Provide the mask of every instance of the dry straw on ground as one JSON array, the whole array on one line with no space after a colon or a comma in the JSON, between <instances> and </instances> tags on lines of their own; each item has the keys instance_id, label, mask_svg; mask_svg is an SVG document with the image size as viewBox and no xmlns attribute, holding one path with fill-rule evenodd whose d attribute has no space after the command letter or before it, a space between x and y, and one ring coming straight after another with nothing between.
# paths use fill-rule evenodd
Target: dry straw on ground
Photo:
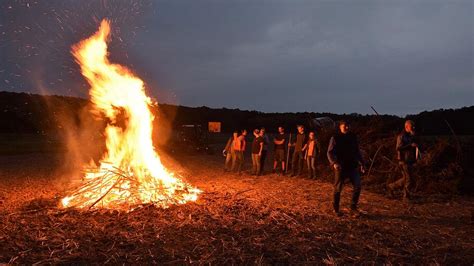
<instances>
[{"instance_id":1,"label":"dry straw on ground","mask_svg":"<svg viewBox=\"0 0 474 266\"><path fill-rule=\"evenodd\" d=\"M162 209L151 206L144 206L129 213L114 211L83 211L58 209L56 205L64 187L64 179L56 178L53 170L60 159L33 156L1 159L1 188L3 200L0 221L0 262L25 264L74 263L134 263L180 264L185 263L208 264L259 264L316 263L320 264L355 263L472 264L474 260L471 216L474 205L472 199L455 197L449 199L423 198L410 205L364 190L361 199L361 208L368 213L359 218L351 218L347 214L341 218L333 217L331 209L331 184L323 181L284 177L269 174L258 178L247 175L224 174L221 170L221 157L180 156L187 168L172 165L181 174L188 176L188 181L205 191L197 202ZM350 189L344 189L343 208L349 204Z\"/></svg>"}]
</instances>

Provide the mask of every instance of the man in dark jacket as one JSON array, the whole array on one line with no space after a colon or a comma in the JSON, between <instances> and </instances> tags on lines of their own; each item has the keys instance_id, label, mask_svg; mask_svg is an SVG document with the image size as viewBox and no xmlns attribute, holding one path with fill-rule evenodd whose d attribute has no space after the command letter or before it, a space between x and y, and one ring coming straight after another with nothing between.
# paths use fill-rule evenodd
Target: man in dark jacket
<instances>
[{"instance_id":1,"label":"man in dark jacket","mask_svg":"<svg viewBox=\"0 0 474 266\"><path fill-rule=\"evenodd\" d=\"M291 176L301 175L303 168L304 159L303 148L306 144L307 138L304 131L304 126L298 124L297 128L298 132L296 135L296 140L294 143L290 143L288 144L289 148L294 146L294 148L292 159L292 172Z\"/></svg>"},{"instance_id":2,"label":"man in dark jacket","mask_svg":"<svg viewBox=\"0 0 474 266\"><path fill-rule=\"evenodd\" d=\"M257 176L261 175L262 170L261 167L261 157L263 149L264 144L264 140L263 135L264 137L264 132L260 131L257 129L255 129L254 132L255 139L252 143L252 173L253 174Z\"/></svg>"},{"instance_id":3,"label":"man in dark jacket","mask_svg":"<svg viewBox=\"0 0 474 266\"><path fill-rule=\"evenodd\" d=\"M416 162L419 156L419 144L417 139L415 135L415 128L413 120L406 120L404 127L404 131L400 133L397 137L397 143L396 147L397 157L402 174L402 177L396 181L388 185L389 194L393 194L393 190L399 188L403 188L403 200L409 200L410 196L410 186L412 182L412 176L413 166Z\"/></svg>"},{"instance_id":4,"label":"man in dark jacket","mask_svg":"<svg viewBox=\"0 0 474 266\"><path fill-rule=\"evenodd\" d=\"M360 167L361 172L365 172L363 159L360 151L357 137L354 133L350 132L350 127L347 121L341 121L339 124L339 132L330 139L327 155L330 163L335 170L335 177L333 201L333 205L336 215L340 216L342 215L339 210L340 197L345 178L349 178L353 187L353 193L352 197L351 210L354 215L358 215L360 213L357 209L358 202L361 190L361 180L358 167Z\"/></svg>"},{"instance_id":5,"label":"man in dark jacket","mask_svg":"<svg viewBox=\"0 0 474 266\"><path fill-rule=\"evenodd\" d=\"M266 129L262 127L259 132L261 133L264 141L263 144L263 148L260 159L261 161L261 173L264 173L265 163L267 155L268 147L270 141L268 136L266 133Z\"/></svg>"},{"instance_id":6,"label":"man in dark jacket","mask_svg":"<svg viewBox=\"0 0 474 266\"><path fill-rule=\"evenodd\" d=\"M274 141L274 156L273 173L277 173L277 168L280 164L281 168L281 174L284 175L286 167L285 158L286 135L283 127L279 126L281 127L278 127L278 133L274 138L273 143Z\"/></svg>"}]
</instances>

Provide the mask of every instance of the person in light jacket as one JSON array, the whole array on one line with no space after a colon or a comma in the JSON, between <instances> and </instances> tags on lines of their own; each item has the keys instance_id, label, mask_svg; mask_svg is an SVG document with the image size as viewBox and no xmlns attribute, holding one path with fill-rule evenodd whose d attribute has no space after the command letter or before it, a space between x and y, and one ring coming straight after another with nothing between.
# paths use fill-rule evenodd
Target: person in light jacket
<instances>
[{"instance_id":1,"label":"person in light jacket","mask_svg":"<svg viewBox=\"0 0 474 266\"><path fill-rule=\"evenodd\" d=\"M308 174L308 178L313 179L317 178L316 177L316 170L315 166L316 160L317 155L320 153L320 145L319 140L316 139L314 131L310 131L308 137L308 141L306 144L303 148L305 152L305 156L307 164Z\"/></svg>"}]
</instances>

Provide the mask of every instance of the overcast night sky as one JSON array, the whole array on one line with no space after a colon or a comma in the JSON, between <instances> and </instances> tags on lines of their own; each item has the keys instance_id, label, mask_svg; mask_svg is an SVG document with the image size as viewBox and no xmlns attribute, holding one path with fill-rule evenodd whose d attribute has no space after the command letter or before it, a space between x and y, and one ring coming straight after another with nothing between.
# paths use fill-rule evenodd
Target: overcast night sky
<instances>
[{"instance_id":1,"label":"overcast night sky","mask_svg":"<svg viewBox=\"0 0 474 266\"><path fill-rule=\"evenodd\" d=\"M159 101L189 106L225 107L274 112L300 111L346 113L371 113L371 104L381 113L404 114L442 108L453 108L474 105L474 1L451 0L349 1L338 0L330 1L252 1L248 0L196 1L82 1L78 0L4 1L0 2L0 90L87 97L88 87L70 53L70 46L95 32L102 18L109 18L112 23L112 36L110 50L112 60L132 68L147 84L148 93Z\"/></svg>"}]
</instances>

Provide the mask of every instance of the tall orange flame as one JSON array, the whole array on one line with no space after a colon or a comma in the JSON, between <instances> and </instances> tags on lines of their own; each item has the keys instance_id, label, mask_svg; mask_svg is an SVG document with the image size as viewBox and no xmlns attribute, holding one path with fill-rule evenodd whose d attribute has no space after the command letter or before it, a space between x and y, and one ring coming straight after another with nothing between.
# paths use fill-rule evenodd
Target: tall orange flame
<instances>
[{"instance_id":1,"label":"tall orange flame","mask_svg":"<svg viewBox=\"0 0 474 266\"><path fill-rule=\"evenodd\" d=\"M103 20L98 31L92 36L73 46L72 53L79 64L83 75L91 86L90 95L96 112L104 114L110 121L105 130L107 151L102 160L98 169L87 172L85 178L89 183L78 189L71 195L63 198L62 203L64 207L80 207L129 208L141 204L151 203L164 207L170 204L183 203L196 200L200 191L190 186L177 178L162 165L160 158L153 147L152 138L152 122L154 118L150 111L149 107L152 103L151 99L145 94L143 81L126 68L117 64L113 64L108 60L107 41L110 35L110 25L107 20ZM122 118L125 113L125 126L120 127L116 125L120 116Z\"/></svg>"}]
</instances>

